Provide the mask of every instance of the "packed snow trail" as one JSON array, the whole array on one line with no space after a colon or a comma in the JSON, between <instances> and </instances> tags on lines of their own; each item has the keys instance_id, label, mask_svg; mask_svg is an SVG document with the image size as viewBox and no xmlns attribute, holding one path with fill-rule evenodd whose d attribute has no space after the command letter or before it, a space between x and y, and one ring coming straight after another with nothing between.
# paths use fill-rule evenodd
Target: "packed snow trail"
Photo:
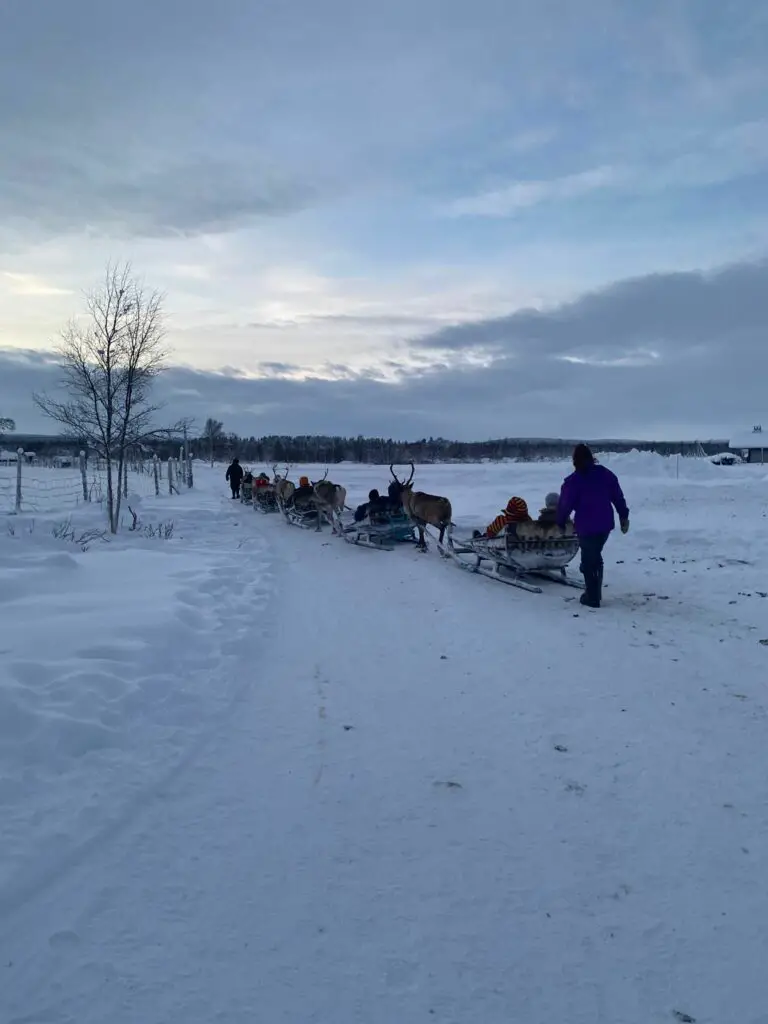
<instances>
[{"instance_id":1,"label":"packed snow trail","mask_svg":"<svg viewBox=\"0 0 768 1024\"><path fill-rule=\"evenodd\" d=\"M9 1024L252 1024L407 1024L428 1020L446 1024L662 1024L686 1013L702 1024L765 1022L764 997L756 989L768 952L764 923L768 906L762 875L768 844L763 760L765 707L758 676L742 675L735 694L729 681L739 638L689 636L652 611L644 621L621 607L585 614L555 585L536 597L462 574L433 554L359 550L225 503L214 529L269 540L275 591L268 605L249 614L247 580L253 575L244 543L233 637L238 641L225 669L244 683L184 767L155 789L132 818L4 920L0 948L0 1019Z\"/></svg>"}]
</instances>

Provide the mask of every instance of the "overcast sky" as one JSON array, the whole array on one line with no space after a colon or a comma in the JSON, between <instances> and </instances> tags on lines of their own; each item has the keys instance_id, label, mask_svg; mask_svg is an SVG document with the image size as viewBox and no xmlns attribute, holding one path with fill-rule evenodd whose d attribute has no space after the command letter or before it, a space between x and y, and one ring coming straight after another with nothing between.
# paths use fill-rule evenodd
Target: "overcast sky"
<instances>
[{"instance_id":1,"label":"overcast sky","mask_svg":"<svg viewBox=\"0 0 768 1024\"><path fill-rule=\"evenodd\" d=\"M321 432L471 438L506 435L710 437L768 419L768 175L768 6L761 0L613 0L521 2L517 0L299 0L271 2L133 0L130 6L80 0L4 0L0 15L0 415L14 415L20 429L44 429L26 394L56 380L48 357L60 327L82 307L82 290L98 282L106 259L129 259L149 284L165 291L174 367L163 384L170 415L216 416L245 434Z\"/></svg>"}]
</instances>

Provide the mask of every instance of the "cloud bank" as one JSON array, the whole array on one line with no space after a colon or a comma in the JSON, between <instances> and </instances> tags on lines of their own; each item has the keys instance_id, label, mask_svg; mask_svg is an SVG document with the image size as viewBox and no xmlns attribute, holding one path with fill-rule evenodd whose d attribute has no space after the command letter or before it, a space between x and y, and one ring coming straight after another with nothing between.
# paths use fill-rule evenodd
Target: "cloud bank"
<instances>
[{"instance_id":1,"label":"cloud bank","mask_svg":"<svg viewBox=\"0 0 768 1024\"><path fill-rule=\"evenodd\" d=\"M392 359L388 367L354 368L340 363L325 367L322 375L306 375L300 366L280 361L264 361L255 377L232 368L213 373L174 365L162 377L160 389L170 420L182 415L195 417L200 425L209 415L223 420L227 428L247 436L312 433L417 438L432 435L469 441L502 436L626 437L676 440L726 437L734 430L768 419L768 403L764 383L768 373L768 261L733 264L716 272L659 274L622 282L546 310L523 310L508 316L443 328L410 341L411 362ZM28 393L55 386L58 371L50 354L0 351L0 414L13 416L22 430L50 429L33 410Z\"/></svg>"}]
</instances>

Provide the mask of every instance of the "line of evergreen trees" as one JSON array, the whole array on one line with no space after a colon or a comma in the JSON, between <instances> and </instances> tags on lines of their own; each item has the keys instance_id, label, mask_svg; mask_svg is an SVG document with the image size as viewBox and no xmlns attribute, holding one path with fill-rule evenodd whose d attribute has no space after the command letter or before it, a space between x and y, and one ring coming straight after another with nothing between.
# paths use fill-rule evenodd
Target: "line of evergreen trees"
<instances>
[{"instance_id":1,"label":"line of evergreen trees","mask_svg":"<svg viewBox=\"0 0 768 1024\"><path fill-rule=\"evenodd\" d=\"M336 464L344 461L386 465L390 463L475 462L485 459L495 460L514 459L529 461L569 457L578 439L541 439L507 438L475 442L460 442L431 437L407 442L384 438L307 436L274 436L243 438L228 433L214 443L214 456L221 459L236 456L243 462L266 464L305 463ZM698 442L658 442L598 440L591 442L596 450L621 452L635 448L665 455L674 454L690 455L715 454L723 450L724 441ZM210 442L201 439L197 454L204 458Z\"/></svg>"},{"instance_id":2,"label":"line of evergreen trees","mask_svg":"<svg viewBox=\"0 0 768 1024\"><path fill-rule=\"evenodd\" d=\"M219 461L237 456L245 464L257 465L313 463L330 465L345 461L380 465L440 462L476 462L486 459L492 460L515 459L528 461L568 458L579 439L536 438L505 438L474 442L461 442L432 437L408 441L379 438L303 435L291 436L240 437L220 429L213 438L203 436L190 442L194 456L204 460L212 455ZM724 440L701 442L670 442L599 440L587 439L596 451L627 451L633 448L662 454L709 455L727 450L728 442ZM16 435L5 438L5 445L15 450L19 445L42 456L66 452L75 453L87 445L66 438ZM179 454L182 437L158 440L145 446L142 454L156 453L162 459Z\"/></svg>"}]
</instances>

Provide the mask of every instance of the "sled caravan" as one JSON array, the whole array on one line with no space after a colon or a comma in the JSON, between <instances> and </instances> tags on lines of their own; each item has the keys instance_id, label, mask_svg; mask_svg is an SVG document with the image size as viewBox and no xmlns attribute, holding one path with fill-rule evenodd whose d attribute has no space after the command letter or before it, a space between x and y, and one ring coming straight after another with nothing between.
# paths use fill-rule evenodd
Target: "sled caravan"
<instances>
[{"instance_id":1,"label":"sled caravan","mask_svg":"<svg viewBox=\"0 0 768 1024\"><path fill-rule=\"evenodd\" d=\"M391 478L385 496L372 489L367 501L353 510L346 505L346 488L328 480L328 470L318 482L302 476L297 486L290 480L288 467L281 473L273 465L271 481L265 472L256 477L246 473L240 498L262 514L280 513L290 525L319 532L327 525L336 536L350 544L389 552L402 544L414 544L418 550L428 551L428 536L433 537L440 554L468 572L479 574L539 594L542 588L533 581L548 580L583 590L583 584L567 574L567 566L579 552L579 543L571 526L562 533L553 522L511 521L509 506L496 521L499 530L460 536L454 529L450 499L414 490L415 467L411 462L409 478L401 480L390 465Z\"/></svg>"}]
</instances>

